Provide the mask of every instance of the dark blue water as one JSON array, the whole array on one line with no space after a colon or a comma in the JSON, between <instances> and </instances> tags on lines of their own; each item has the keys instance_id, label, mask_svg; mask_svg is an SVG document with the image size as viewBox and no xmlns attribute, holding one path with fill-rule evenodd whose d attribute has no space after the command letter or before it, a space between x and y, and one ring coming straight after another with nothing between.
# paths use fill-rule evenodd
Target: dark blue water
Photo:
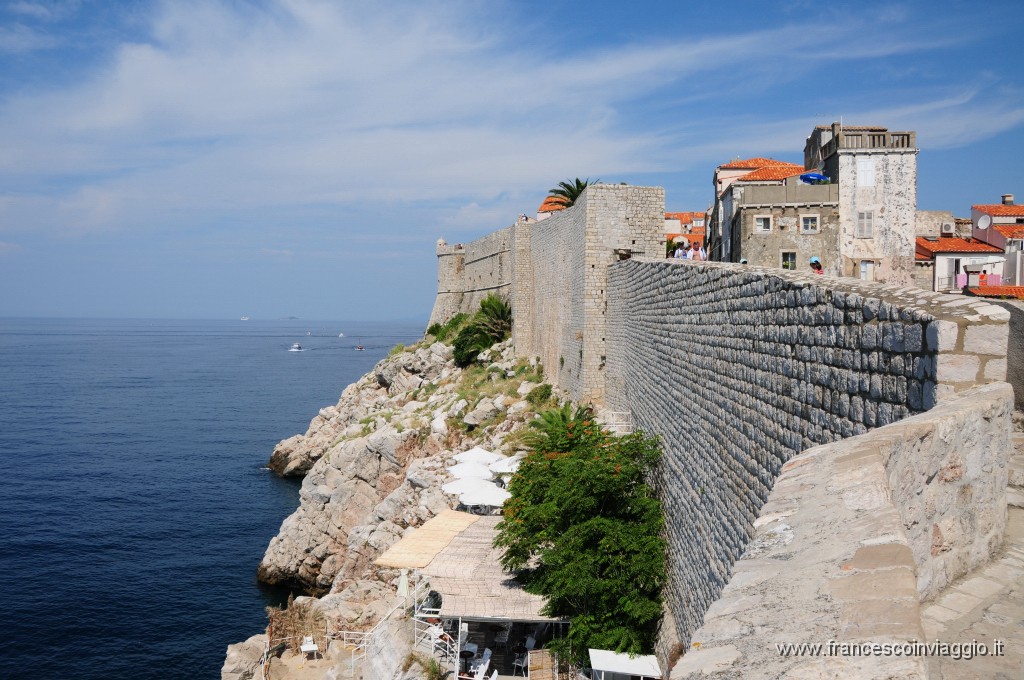
<instances>
[{"instance_id":1,"label":"dark blue water","mask_svg":"<svg viewBox=\"0 0 1024 680\"><path fill-rule=\"evenodd\" d=\"M396 344L417 339L423 325L288 321L24 320L0 319L0 453L3 465L0 513L5 526L0 538L0 591L4 608L0 678L218 678L226 647L265 628L264 607L282 595L259 587L254 576L259 559L283 518L297 507L298 486L263 469L276 441L303 431L321 406L336 402L342 389L367 371ZM306 351L286 351L297 340ZM367 351L353 350L360 341Z\"/></svg>"}]
</instances>

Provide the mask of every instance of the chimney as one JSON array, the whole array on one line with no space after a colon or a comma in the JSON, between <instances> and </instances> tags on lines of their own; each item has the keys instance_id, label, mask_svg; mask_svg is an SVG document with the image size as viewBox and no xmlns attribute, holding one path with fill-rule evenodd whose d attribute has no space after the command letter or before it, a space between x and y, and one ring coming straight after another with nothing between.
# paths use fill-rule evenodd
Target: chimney
<instances>
[{"instance_id":1,"label":"chimney","mask_svg":"<svg viewBox=\"0 0 1024 680\"><path fill-rule=\"evenodd\" d=\"M1014 206L1014 194L1003 194L1001 198L1002 198L1002 204L1008 206Z\"/></svg>"}]
</instances>

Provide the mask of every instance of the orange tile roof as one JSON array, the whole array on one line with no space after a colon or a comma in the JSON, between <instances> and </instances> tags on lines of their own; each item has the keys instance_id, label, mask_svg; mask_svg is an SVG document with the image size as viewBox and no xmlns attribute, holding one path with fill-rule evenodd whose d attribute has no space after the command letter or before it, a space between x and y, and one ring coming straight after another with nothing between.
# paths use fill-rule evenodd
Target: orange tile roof
<instances>
[{"instance_id":1,"label":"orange tile roof","mask_svg":"<svg viewBox=\"0 0 1024 680\"><path fill-rule=\"evenodd\" d=\"M694 219L702 219L705 217L705 213L701 211L695 211L691 212L665 212L665 219L677 219L683 224L692 224Z\"/></svg>"},{"instance_id":2,"label":"orange tile roof","mask_svg":"<svg viewBox=\"0 0 1024 680\"><path fill-rule=\"evenodd\" d=\"M537 212L552 212L566 209L566 206L558 202L558 198L553 196L547 196L539 207Z\"/></svg>"},{"instance_id":3,"label":"orange tile roof","mask_svg":"<svg viewBox=\"0 0 1024 680\"><path fill-rule=\"evenodd\" d=\"M755 169L773 166L784 166L795 165L791 163L774 159L762 157L753 158L744 160L739 159L719 166L719 169Z\"/></svg>"},{"instance_id":4,"label":"orange tile roof","mask_svg":"<svg viewBox=\"0 0 1024 680\"><path fill-rule=\"evenodd\" d=\"M969 293L981 297L1015 298L1024 300L1024 286L985 286L970 288L967 289Z\"/></svg>"},{"instance_id":5,"label":"orange tile roof","mask_svg":"<svg viewBox=\"0 0 1024 680\"><path fill-rule=\"evenodd\" d=\"M936 253L960 253L967 252L990 253L1003 253L1001 249L983 242L972 239L966 239L946 237L942 237L935 240L930 240L923 237L916 237L916 251L921 254L926 255L928 260Z\"/></svg>"},{"instance_id":6,"label":"orange tile roof","mask_svg":"<svg viewBox=\"0 0 1024 680\"><path fill-rule=\"evenodd\" d=\"M991 227L1007 238L1020 239L1024 239L1024 224L1004 224L1000 225L996 224Z\"/></svg>"},{"instance_id":7,"label":"orange tile roof","mask_svg":"<svg viewBox=\"0 0 1024 680\"><path fill-rule=\"evenodd\" d=\"M740 177L735 180L739 182L754 181L772 181L783 180L793 176L801 174L805 172L804 167L794 164L785 164L787 165L771 166L761 168Z\"/></svg>"},{"instance_id":8,"label":"orange tile roof","mask_svg":"<svg viewBox=\"0 0 1024 680\"><path fill-rule=\"evenodd\" d=\"M985 204L973 205L972 209L994 216L1024 217L1024 205Z\"/></svg>"}]
</instances>

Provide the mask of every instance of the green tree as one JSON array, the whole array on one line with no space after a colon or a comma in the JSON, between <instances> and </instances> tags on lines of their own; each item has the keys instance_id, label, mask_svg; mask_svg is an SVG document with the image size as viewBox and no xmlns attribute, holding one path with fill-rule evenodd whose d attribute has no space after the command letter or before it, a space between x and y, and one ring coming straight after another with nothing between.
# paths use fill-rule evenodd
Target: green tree
<instances>
[{"instance_id":1,"label":"green tree","mask_svg":"<svg viewBox=\"0 0 1024 680\"><path fill-rule=\"evenodd\" d=\"M556 654L583 664L588 647L608 649L635 655L652 651L661 612L661 590L665 580L665 544L662 534L664 521L659 501L646 481L661 455L657 439L638 433L619 437L600 429L589 408L568 406L545 412L531 424L535 430L526 443L533 447L511 482L495 546L503 549L502 566L516 574L526 590L546 597L544 615L573 619L568 636L553 643Z\"/></svg>"},{"instance_id":2,"label":"green tree","mask_svg":"<svg viewBox=\"0 0 1024 680\"><path fill-rule=\"evenodd\" d=\"M554 202L562 205L566 207L571 207L587 187L591 183L589 179L585 180L581 180L577 177L574 182L561 182L554 188L549 191L549 196L554 198ZM593 182L595 184L600 182L600 179Z\"/></svg>"},{"instance_id":3,"label":"green tree","mask_svg":"<svg viewBox=\"0 0 1024 680\"><path fill-rule=\"evenodd\" d=\"M499 296L490 293L481 303L480 309L469 323L462 327L452 342L454 359L457 366L465 367L471 364L479 353L489 348L494 344L507 338L511 332L512 313L510 304Z\"/></svg>"}]
</instances>

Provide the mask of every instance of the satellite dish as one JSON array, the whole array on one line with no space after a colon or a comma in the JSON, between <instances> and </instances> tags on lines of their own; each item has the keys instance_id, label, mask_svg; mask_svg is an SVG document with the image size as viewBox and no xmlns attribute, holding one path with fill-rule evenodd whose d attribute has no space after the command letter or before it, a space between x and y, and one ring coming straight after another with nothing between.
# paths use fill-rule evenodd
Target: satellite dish
<instances>
[{"instance_id":1,"label":"satellite dish","mask_svg":"<svg viewBox=\"0 0 1024 680\"><path fill-rule=\"evenodd\" d=\"M979 217L977 222L977 226L979 230L986 230L991 225L992 221L991 215L984 214Z\"/></svg>"}]
</instances>

